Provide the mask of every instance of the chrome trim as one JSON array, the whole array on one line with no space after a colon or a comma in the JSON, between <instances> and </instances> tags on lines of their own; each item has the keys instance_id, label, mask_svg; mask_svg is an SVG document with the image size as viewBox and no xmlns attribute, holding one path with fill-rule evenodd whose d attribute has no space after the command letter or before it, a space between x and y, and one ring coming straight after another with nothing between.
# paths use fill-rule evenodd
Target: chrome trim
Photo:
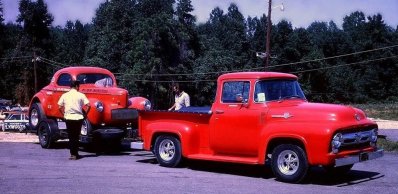
<instances>
[{"instance_id":1,"label":"chrome trim","mask_svg":"<svg viewBox=\"0 0 398 194\"><path fill-rule=\"evenodd\" d=\"M292 117L294 116L289 113L287 112L282 115L271 115L272 118L282 118L287 119L291 117Z\"/></svg>"},{"instance_id":2,"label":"chrome trim","mask_svg":"<svg viewBox=\"0 0 398 194\"><path fill-rule=\"evenodd\" d=\"M347 157L335 159L335 167L343 166L366 161L382 157L384 154L384 150L382 149L380 149L374 152L364 152L359 154L353 155L351 155ZM361 158L363 154L366 154L366 157Z\"/></svg>"}]
</instances>

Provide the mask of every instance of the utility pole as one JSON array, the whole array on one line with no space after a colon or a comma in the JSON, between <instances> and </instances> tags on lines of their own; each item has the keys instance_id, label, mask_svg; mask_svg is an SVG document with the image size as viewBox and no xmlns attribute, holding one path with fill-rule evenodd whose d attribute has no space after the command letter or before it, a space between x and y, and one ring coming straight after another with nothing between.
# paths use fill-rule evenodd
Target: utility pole
<instances>
[{"instance_id":1,"label":"utility pole","mask_svg":"<svg viewBox=\"0 0 398 194\"><path fill-rule=\"evenodd\" d=\"M34 49L33 55L34 59L33 57L34 69L34 88L36 94L38 90L37 80L37 76L36 63L37 59L36 52Z\"/></svg>"},{"instance_id":2,"label":"utility pole","mask_svg":"<svg viewBox=\"0 0 398 194\"><path fill-rule=\"evenodd\" d=\"M265 70L267 70L268 65L269 67L270 53L270 46L271 28L272 25L271 20L271 14L272 4L272 0L269 0L268 5L268 11L267 22L267 26L266 43L266 50L265 54L266 54L265 66Z\"/></svg>"}]
</instances>

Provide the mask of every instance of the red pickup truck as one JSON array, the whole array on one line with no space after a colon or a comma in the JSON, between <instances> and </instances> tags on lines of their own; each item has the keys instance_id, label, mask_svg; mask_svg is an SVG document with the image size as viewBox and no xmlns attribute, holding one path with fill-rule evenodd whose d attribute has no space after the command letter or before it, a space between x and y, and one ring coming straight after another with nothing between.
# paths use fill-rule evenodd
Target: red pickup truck
<instances>
[{"instance_id":1,"label":"red pickup truck","mask_svg":"<svg viewBox=\"0 0 398 194\"><path fill-rule=\"evenodd\" d=\"M58 101L62 94L70 90L70 84L72 80L76 80L80 81L80 91L86 95L90 102L91 110L84 121L81 131L80 137L80 141L84 143L90 143L96 138L102 141L120 141L127 133L127 129L132 127L137 122L138 116L137 110L151 109L151 104L147 99L140 97L135 97L129 98L127 90L117 87L116 80L113 74L109 71L102 68L77 66L79 67L70 67L64 68L56 72L48 85L35 94L30 103L29 114L29 125L31 130L36 130L39 137L40 144L44 148L50 148L56 140L67 138L66 125L62 122L63 116L59 110Z\"/></svg>"},{"instance_id":2,"label":"red pickup truck","mask_svg":"<svg viewBox=\"0 0 398 194\"><path fill-rule=\"evenodd\" d=\"M174 167L178 165L183 158L227 162L264 165L268 161L277 179L284 182L299 182L305 177L310 166L323 165L328 171L343 173L349 171L355 163L383 157L383 150L377 148L378 127L376 123L368 119L363 111L352 107L331 104L311 103L306 100L295 75L282 73L268 72L242 72L221 75L218 79L218 86L214 104L210 107L190 107L176 111L139 111L139 127L138 131L141 141L131 143L132 149L144 149L153 152L161 166Z\"/></svg>"}]
</instances>

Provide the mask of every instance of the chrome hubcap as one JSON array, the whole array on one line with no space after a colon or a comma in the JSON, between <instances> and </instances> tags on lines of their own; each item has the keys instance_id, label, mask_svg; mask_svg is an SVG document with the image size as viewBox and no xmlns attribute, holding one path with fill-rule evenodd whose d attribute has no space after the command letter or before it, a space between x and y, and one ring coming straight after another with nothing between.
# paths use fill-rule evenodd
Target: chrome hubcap
<instances>
[{"instance_id":1,"label":"chrome hubcap","mask_svg":"<svg viewBox=\"0 0 398 194\"><path fill-rule=\"evenodd\" d=\"M292 175L292 174L296 173L299 167L299 161L298 156L294 151L290 150L286 150L282 152L278 155L278 157L277 162L279 171L284 174L287 175Z\"/></svg>"},{"instance_id":2,"label":"chrome hubcap","mask_svg":"<svg viewBox=\"0 0 398 194\"><path fill-rule=\"evenodd\" d=\"M168 161L172 160L175 154L175 147L174 143L170 140L169 139L165 139L160 143L159 150L159 154L163 161Z\"/></svg>"},{"instance_id":3,"label":"chrome hubcap","mask_svg":"<svg viewBox=\"0 0 398 194\"><path fill-rule=\"evenodd\" d=\"M37 126L39 118L38 117L38 111L36 109L32 109L30 117L31 123L33 126Z\"/></svg>"}]
</instances>

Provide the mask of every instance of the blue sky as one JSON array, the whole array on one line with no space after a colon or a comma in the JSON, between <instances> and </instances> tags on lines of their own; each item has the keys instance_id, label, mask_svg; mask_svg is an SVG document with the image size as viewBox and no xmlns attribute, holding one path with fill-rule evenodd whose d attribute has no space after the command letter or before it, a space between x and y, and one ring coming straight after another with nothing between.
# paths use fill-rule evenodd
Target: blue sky
<instances>
[{"instance_id":1,"label":"blue sky","mask_svg":"<svg viewBox=\"0 0 398 194\"><path fill-rule=\"evenodd\" d=\"M340 26L343 21L343 17L355 11L362 11L367 15L373 15L381 12L385 22L392 27L396 28L398 24L398 0L273 0L273 5L276 6L283 3L286 10L273 9L272 14L272 20L274 24L282 19L290 21L294 27L306 27L314 21L328 21L332 20ZM54 17L54 25L59 25L64 26L67 20L79 20L85 23L91 22L92 18L95 14L95 10L103 0L45 0L51 13ZM240 11L245 17L252 16L252 17L259 16L267 12L267 0L191 0L195 9L194 14L197 18L199 22L206 22L212 9L218 6L226 12L229 5L234 2L238 5ZM11 21L15 22L18 12L18 4L19 0L2 0L4 9L4 17L6 22Z\"/></svg>"}]
</instances>

